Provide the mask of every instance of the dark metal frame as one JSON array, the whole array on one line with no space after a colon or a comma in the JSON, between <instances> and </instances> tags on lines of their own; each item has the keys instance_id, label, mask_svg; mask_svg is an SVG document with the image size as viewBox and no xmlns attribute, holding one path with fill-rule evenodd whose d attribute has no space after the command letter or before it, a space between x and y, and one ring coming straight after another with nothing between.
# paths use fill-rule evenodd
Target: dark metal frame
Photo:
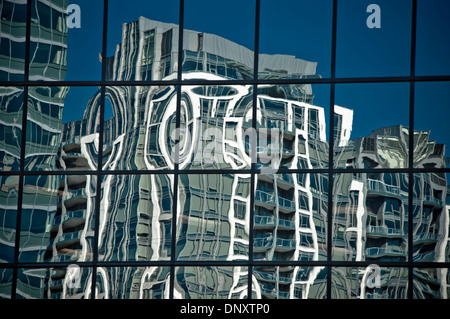
<instances>
[{"instance_id":1,"label":"dark metal frame","mask_svg":"<svg viewBox=\"0 0 450 319\"><path fill-rule=\"evenodd\" d=\"M168 81L106 81L106 63L102 64L101 81L29 81L31 11L31 0L27 4L26 44L24 81L0 82L0 86L23 86L22 131L20 172L0 172L0 176L13 175L19 176L19 189L16 226L14 263L0 263L0 269L13 268L11 299L16 299L17 278L19 268L44 268L69 266L70 262L52 262L32 263L19 261L20 233L24 177L32 175L97 175L97 189L101 190L101 176L115 174L171 174L175 176L174 185L171 259L167 261L120 261L110 262L98 261L98 247L100 196L96 196L95 227L93 254L93 261L76 263L81 267L92 267L92 283L91 292L95 292L96 280L96 271L97 267L154 266L170 267L170 293L169 298L173 299L175 267L186 266L248 266L248 296L252 297L252 267L257 266L327 266L327 299L331 299L332 278L331 267L366 267L373 262L367 261L332 261L332 223L333 175L337 173L407 173L409 178L408 201L409 209L408 216L412 216L413 198L413 173L433 172L450 173L450 168L436 168L432 169L414 168L413 158L414 140L409 138L409 168L399 169L345 169L333 167L334 129L334 114L335 84L340 83L374 83L401 82L410 84L409 121L409 137L414 135L414 95L416 82L437 81L450 81L450 76L415 76L417 0L412 0L410 67L410 76L345 78L336 78L336 45L338 0L333 0L332 23L331 72L330 78L310 79L284 79L258 80L258 71L260 11L260 0L256 0L255 15L254 60L253 80L223 80L219 81L193 80L182 80L182 71L178 72L176 80ZM250 174L250 206L254 206L254 192L256 181L256 176L260 171L253 162L250 169L240 170L180 170L177 163L173 170L115 171L103 171L101 165L94 171L25 171L24 166L26 135L28 87L41 85L50 86L100 86L101 92L99 150L103 145L103 135L105 96L106 86L175 86L177 91L177 115L180 115L181 93L181 85L253 85L253 115L252 126L256 129L256 114L257 86L261 84L330 84L329 125L329 167L325 169L279 169L279 173L320 173L328 175L328 194L327 261L261 261L253 260L253 231L249 235L249 259L240 261L179 261L175 259L177 197L178 174L221 174L246 173ZM450 268L450 262L413 262L412 249L408 249L408 259L404 262L376 262L380 267L401 267L408 268L408 299L413 299L413 267L434 268ZM178 65L182 66L183 31L184 27L184 0L180 0L179 19ZM102 60L106 60L108 14L108 0L104 0L103 17ZM413 247L413 230L412 223L408 222L408 247ZM250 222L250 229L253 229L253 213L251 209ZM176 116L176 127L180 128L180 117ZM253 155L257 146L252 144ZM102 159L102 155L99 151L99 163ZM95 293L91 293L91 299L95 299ZM174 151L178 155L178 148Z\"/></svg>"}]
</instances>

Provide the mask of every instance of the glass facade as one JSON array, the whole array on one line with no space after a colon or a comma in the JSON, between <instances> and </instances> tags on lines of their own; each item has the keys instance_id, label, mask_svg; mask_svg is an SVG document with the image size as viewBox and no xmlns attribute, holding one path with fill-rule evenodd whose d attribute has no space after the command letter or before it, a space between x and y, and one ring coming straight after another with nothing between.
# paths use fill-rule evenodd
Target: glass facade
<instances>
[{"instance_id":1,"label":"glass facade","mask_svg":"<svg viewBox=\"0 0 450 319\"><path fill-rule=\"evenodd\" d=\"M320 6L309 1L282 1L283 5L267 0L241 1L132 1L4 0L0 5L0 299L449 299L450 290L450 212L448 106L449 63L422 37L428 30L441 33L446 41L450 35L427 17L446 18L424 0L381 1L372 13L365 1L328 0ZM443 67L425 66L424 57L434 57ZM443 53L450 48L440 43Z\"/></svg>"}]
</instances>

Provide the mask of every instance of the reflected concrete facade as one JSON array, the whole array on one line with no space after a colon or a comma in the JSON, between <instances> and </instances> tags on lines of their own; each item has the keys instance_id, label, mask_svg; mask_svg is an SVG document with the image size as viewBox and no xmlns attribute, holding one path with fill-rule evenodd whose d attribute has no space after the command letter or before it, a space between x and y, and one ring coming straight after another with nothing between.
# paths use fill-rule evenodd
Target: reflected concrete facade
<instances>
[{"instance_id":1,"label":"reflected concrete facade","mask_svg":"<svg viewBox=\"0 0 450 319\"><path fill-rule=\"evenodd\" d=\"M95 175L69 175L55 178L47 188L52 190L51 205L46 206L45 236L40 236L39 261L91 262L94 249L94 218L99 217L98 261L169 261L172 257L181 261L231 261L252 259L259 261L326 261L328 249L332 244L332 259L340 261L408 261L408 224L413 223L413 261L449 261L449 207L446 200L448 193L446 175L439 173L420 173L410 182L407 173L335 173L331 182L327 173L277 173L278 168L303 169L325 169L332 165L339 168L403 168L408 166L408 128L399 126L374 130L369 136L351 140L353 110L340 106L334 106L334 163L329 163L329 141L325 108L313 104L314 95L310 85L258 85L256 112L256 129L253 129L253 85L183 85L178 92L174 86L112 86L106 88L106 107L111 109L112 116L104 120L103 148L99 150L100 90L90 99L82 120L52 126L61 132L56 149L50 150L57 170L96 170L100 164L103 170L130 170L130 174L109 174L102 176L100 190ZM106 59L108 80L173 80L180 71L184 79L222 80L227 79L249 79L253 74L253 52L219 36L188 30L184 31L182 67L178 67L178 26L140 18L123 26L122 39L113 56ZM287 266L259 266L252 269L252 298L327 298L327 267ZM191 267L174 267L174 298L247 298L248 268L239 266ZM171 267L98 267L96 275L98 298L169 298ZM374 287L367 284L371 268L332 267L332 298L407 298L408 268L381 268L379 284ZM46 278L29 285L36 292L28 297L51 298L89 298L91 294L92 269L80 268L80 285L70 285L71 275L65 269L53 268L45 271L23 272L24 277ZM282 55L260 55L258 73L264 78L315 78L316 63ZM418 298L448 298L449 276L446 268L416 268L414 272L414 296ZM445 167L444 146L429 140L427 132L416 132L414 160L418 167ZM262 173L255 176L255 189L251 189L251 176L247 174L180 174L175 182L173 173L164 173L177 165L187 172L191 169L249 169L253 161ZM413 216L408 216L408 183L414 183ZM177 97L180 101L180 140L176 146L176 119ZM172 235L175 193L176 197L176 233ZM161 170L156 174L136 174L138 170ZM332 203L328 203L330 182L333 190ZM333 225L328 225L328 211L333 213ZM328 243L328 227L332 227L332 242ZM34 188L43 187L37 179ZM95 216L97 202L100 216ZM65 93L54 94L62 99ZM250 205L254 192L254 207ZM252 244L253 256L248 256Z\"/></svg>"}]
</instances>

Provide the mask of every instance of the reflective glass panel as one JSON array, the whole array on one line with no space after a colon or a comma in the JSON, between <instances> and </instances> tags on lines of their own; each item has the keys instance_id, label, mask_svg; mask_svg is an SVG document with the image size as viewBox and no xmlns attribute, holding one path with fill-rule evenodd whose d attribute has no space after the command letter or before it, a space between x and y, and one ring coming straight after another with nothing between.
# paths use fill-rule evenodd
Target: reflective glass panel
<instances>
[{"instance_id":1,"label":"reflective glass panel","mask_svg":"<svg viewBox=\"0 0 450 319\"><path fill-rule=\"evenodd\" d=\"M99 260L104 261L169 260L171 255L172 231L173 175L157 174L159 175L107 175L102 177L102 191L100 208L99 245Z\"/></svg>"},{"instance_id":2,"label":"reflective glass panel","mask_svg":"<svg viewBox=\"0 0 450 319\"><path fill-rule=\"evenodd\" d=\"M326 174L295 174L280 173L276 174L257 174L255 197L254 222L254 228L253 232L254 238L253 248L255 260L275 260L280 261L299 260L303 261L322 260L326 259L327 233L327 217L328 179Z\"/></svg>"},{"instance_id":3,"label":"reflective glass panel","mask_svg":"<svg viewBox=\"0 0 450 319\"><path fill-rule=\"evenodd\" d=\"M96 190L96 177L88 175L33 175L24 177L24 184L20 236L19 261L24 262L61 262L92 261L92 254Z\"/></svg>"},{"instance_id":4,"label":"reflective glass panel","mask_svg":"<svg viewBox=\"0 0 450 319\"><path fill-rule=\"evenodd\" d=\"M329 85L315 85L306 84L302 85L258 85L258 95L256 133L252 139L256 139L257 151L256 168L261 168L261 172L268 172L273 173L280 168L297 168L301 169L320 168L328 168L328 155L329 147L328 143L329 103Z\"/></svg>"},{"instance_id":5,"label":"reflective glass panel","mask_svg":"<svg viewBox=\"0 0 450 319\"><path fill-rule=\"evenodd\" d=\"M367 267L334 267L332 270L332 284L331 299L406 299L408 295L408 269L395 267L381 267L375 264L372 264Z\"/></svg>"},{"instance_id":6,"label":"reflective glass panel","mask_svg":"<svg viewBox=\"0 0 450 319\"><path fill-rule=\"evenodd\" d=\"M92 1L82 0L69 4L68 1L48 2L33 0L31 6L31 29L29 80L48 81L55 80L59 81L68 80L101 80L101 59L99 60L102 45L103 1Z\"/></svg>"},{"instance_id":7,"label":"reflective glass panel","mask_svg":"<svg viewBox=\"0 0 450 319\"><path fill-rule=\"evenodd\" d=\"M450 64L447 57L450 55L450 42L448 36L448 31L450 28L450 21L447 17L450 10L450 3L446 1L432 0L417 0L417 20L416 53L416 75L450 75Z\"/></svg>"},{"instance_id":8,"label":"reflective glass panel","mask_svg":"<svg viewBox=\"0 0 450 319\"><path fill-rule=\"evenodd\" d=\"M0 10L1 21L0 22L1 27L0 44L0 81L20 81L24 80L25 59L26 42L25 44L26 26L27 6L26 2L10 1L3 1Z\"/></svg>"},{"instance_id":9,"label":"reflective glass panel","mask_svg":"<svg viewBox=\"0 0 450 319\"><path fill-rule=\"evenodd\" d=\"M338 1L336 53L336 77L361 77L376 76L380 77L393 76L406 76L410 74L411 34L411 1L405 0L394 1L380 0L375 2L368 0Z\"/></svg>"},{"instance_id":10,"label":"reflective glass panel","mask_svg":"<svg viewBox=\"0 0 450 319\"><path fill-rule=\"evenodd\" d=\"M93 87L72 87L50 86L41 86L39 87L29 87L26 142L25 169L32 171L79 170L91 170L97 168L98 146L98 117L100 105L100 91Z\"/></svg>"},{"instance_id":11,"label":"reflective glass panel","mask_svg":"<svg viewBox=\"0 0 450 319\"><path fill-rule=\"evenodd\" d=\"M291 266L262 266L253 268L253 275L258 285L252 290L256 291L256 299L325 299L327 295L327 267Z\"/></svg>"},{"instance_id":12,"label":"reflective glass panel","mask_svg":"<svg viewBox=\"0 0 450 319\"><path fill-rule=\"evenodd\" d=\"M5 269L0 269L0 299L11 299L12 286L13 270L14 269L7 268L3 268Z\"/></svg>"},{"instance_id":13,"label":"reflective glass panel","mask_svg":"<svg viewBox=\"0 0 450 319\"><path fill-rule=\"evenodd\" d=\"M99 267L97 271L96 294L95 299L167 299L169 296L169 285L170 267Z\"/></svg>"},{"instance_id":14,"label":"reflective glass panel","mask_svg":"<svg viewBox=\"0 0 450 319\"><path fill-rule=\"evenodd\" d=\"M174 299L247 299L248 271L247 267L204 266L200 267L175 267L175 282Z\"/></svg>"},{"instance_id":15,"label":"reflective glass panel","mask_svg":"<svg viewBox=\"0 0 450 319\"><path fill-rule=\"evenodd\" d=\"M180 153L179 164L181 169L249 169L251 165L250 149L252 132L252 117L253 91L251 86L231 85L227 86L182 86L180 122Z\"/></svg>"},{"instance_id":16,"label":"reflective glass panel","mask_svg":"<svg viewBox=\"0 0 450 319\"><path fill-rule=\"evenodd\" d=\"M86 299L90 298L92 270L91 268L81 267L76 264L72 264L66 267L44 268L22 268L18 269L18 276L16 294L16 299Z\"/></svg>"},{"instance_id":17,"label":"reflective glass panel","mask_svg":"<svg viewBox=\"0 0 450 319\"><path fill-rule=\"evenodd\" d=\"M18 188L19 176L13 175L8 176L1 176L0 179L0 232L0 263L6 263L13 262L14 260L15 241L17 213L18 193Z\"/></svg>"},{"instance_id":18,"label":"reflective glass panel","mask_svg":"<svg viewBox=\"0 0 450 319\"><path fill-rule=\"evenodd\" d=\"M145 81L169 79L176 79L178 55L178 38L179 0L161 1L131 0L111 0L108 5L108 27L107 64L106 79L122 81Z\"/></svg>"},{"instance_id":19,"label":"reflective glass panel","mask_svg":"<svg viewBox=\"0 0 450 319\"><path fill-rule=\"evenodd\" d=\"M237 0L227 1L186 0L184 6L185 10L184 15L183 65L183 79L199 78L208 80L235 79L248 79L253 77L254 59L255 0L241 1Z\"/></svg>"},{"instance_id":20,"label":"reflective glass panel","mask_svg":"<svg viewBox=\"0 0 450 319\"><path fill-rule=\"evenodd\" d=\"M178 204L179 224L177 228L177 260L237 260L248 259L250 204L250 175L210 174L195 175L190 173L189 175L180 175L178 186L179 197Z\"/></svg>"},{"instance_id":21,"label":"reflective glass panel","mask_svg":"<svg viewBox=\"0 0 450 319\"><path fill-rule=\"evenodd\" d=\"M440 168L449 167L450 163L449 159L450 153L450 134L448 128L448 118L450 118L450 110L449 106L450 94L450 82L415 82L414 121L414 126L415 130L414 139L414 159L415 167L426 168Z\"/></svg>"},{"instance_id":22,"label":"reflective glass panel","mask_svg":"<svg viewBox=\"0 0 450 319\"><path fill-rule=\"evenodd\" d=\"M176 146L180 145L181 161L183 161L191 146L190 139L192 132L192 110L187 114L183 112L185 121L180 124L180 130L176 131L176 114L177 96L175 87L157 86L111 86L106 88L106 93L104 117L103 144L103 170L140 170L173 169L178 161L176 155ZM86 113L98 120L98 113L94 110L87 108ZM181 132L178 137L177 132Z\"/></svg>"},{"instance_id":23,"label":"reflective glass panel","mask_svg":"<svg viewBox=\"0 0 450 319\"><path fill-rule=\"evenodd\" d=\"M346 174L335 174L333 182L333 259L351 261L394 261L401 262L407 260L408 252L407 246L408 240L408 175L404 173L376 173Z\"/></svg>"},{"instance_id":24,"label":"reflective glass panel","mask_svg":"<svg viewBox=\"0 0 450 319\"><path fill-rule=\"evenodd\" d=\"M409 83L360 83L356 84L336 84L334 127L334 167L341 168L408 168L409 127Z\"/></svg>"},{"instance_id":25,"label":"reflective glass panel","mask_svg":"<svg viewBox=\"0 0 450 319\"><path fill-rule=\"evenodd\" d=\"M21 139L22 141L22 124L24 95L22 87L0 87L0 169L5 172L10 171L18 171L20 167Z\"/></svg>"},{"instance_id":26,"label":"reflective glass panel","mask_svg":"<svg viewBox=\"0 0 450 319\"><path fill-rule=\"evenodd\" d=\"M449 293L448 285L449 275L448 268L413 268L413 299L448 299L449 297L448 293Z\"/></svg>"},{"instance_id":27,"label":"reflective glass panel","mask_svg":"<svg viewBox=\"0 0 450 319\"><path fill-rule=\"evenodd\" d=\"M261 0L259 49L260 53L258 74L259 78L305 78L330 77L332 21L332 1L322 1L318 2L310 1L277 1Z\"/></svg>"},{"instance_id":28,"label":"reflective glass panel","mask_svg":"<svg viewBox=\"0 0 450 319\"><path fill-rule=\"evenodd\" d=\"M417 262L450 262L448 234L449 224L449 210L446 204L446 199L448 195L448 182L446 173L423 173L414 175L414 185L413 192L414 196L413 203L413 260Z\"/></svg>"}]
</instances>

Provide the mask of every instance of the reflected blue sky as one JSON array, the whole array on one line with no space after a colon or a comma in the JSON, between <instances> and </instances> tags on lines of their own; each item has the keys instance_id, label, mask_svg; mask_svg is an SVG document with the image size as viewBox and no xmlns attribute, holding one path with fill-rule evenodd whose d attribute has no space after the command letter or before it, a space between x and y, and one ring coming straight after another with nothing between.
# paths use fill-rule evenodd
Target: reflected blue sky
<instances>
[{"instance_id":1,"label":"reflected blue sky","mask_svg":"<svg viewBox=\"0 0 450 319\"><path fill-rule=\"evenodd\" d=\"M409 65L411 5L409 0L395 1L378 0L374 1L349 0L339 1L338 16L336 76L386 76L409 75ZM299 58L318 62L317 73L325 77L330 76L332 1L279 1L275 2L263 0L261 6L260 31L260 53L295 55ZM252 49L254 45L254 0L239 2L239 8L227 1L222 5L217 1L185 0L185 28L217 34ZM430 1L418 0L417 46L417 58L416 69L418 75L450 74L450 38L448 34L450 22L446 15L450 10L450 2L435 0ZM407 125L409 97L402 93L390 92L388 88L397 86L386 84L382 90L372 98L365 90L354 90L352 85L339 87L336 97L336 104L354 109L356 114L353 126L353 138L368 134L372 130L392 123ZM101 66L99 59L102 43L103 1L76 0L71 2L81 6L81 29L69 29L68 46L68 67L67 80L100 80ZM122 23L136 21L140 15L151 19L178 24L179 7L178 0L162 1L130 0L126 1L110 0L109 5L107 53L112 56L116 44L121 42ZM422 106L415 115L425 114L417 118L417 129L432 129L432 135L438 142L450 145L450 134L442 120L435 125L433 121L438 113L440 118L449 118L448 91L439 83L430 83L429 88L436 86L432 96L421 91L417 94L415 104ZM67 96L64 122L80 118L79 108L86 103L91 96L87 90L71 90ZM370 29L366 27L367 5L375 2L381 6L381 29ZM327 84L316 90L314 104L328 108L330 94L323 95ZM437 113L423 112L431 104L437 109ZM358 118L371 118L369 128L367 122L358 122ZM389 115L373 112L378 109L389 110Z\"/></svg>"}]
</instances>

